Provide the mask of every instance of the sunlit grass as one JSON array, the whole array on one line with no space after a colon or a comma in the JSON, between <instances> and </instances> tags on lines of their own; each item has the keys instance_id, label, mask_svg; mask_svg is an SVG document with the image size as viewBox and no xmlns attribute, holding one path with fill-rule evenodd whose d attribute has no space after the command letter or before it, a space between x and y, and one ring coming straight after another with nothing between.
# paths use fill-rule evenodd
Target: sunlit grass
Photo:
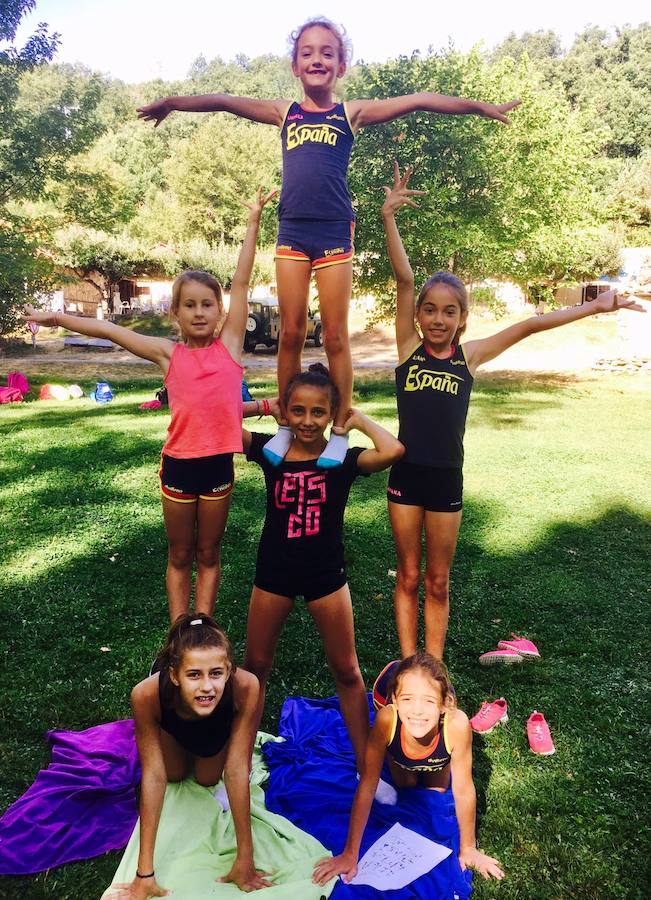
<instances>
[{"instance_id":1,"label":"sunlit grass","mask_svg":"<svg viewBox=\"0 0 651 900\"><path fill-rule=\"evenodd\" d=\"M467 428L464 519L452 580L452 609L447 656L462 707L472 714L484 698L505 695L509 702L510 724L475 742L474 761L480 813L480 845L503 861L509 878L499 886L475 880L479 898L643 897L646 857L643 834L648 750L639 723L645 697L651 537L648 382L641 378L604 375L586 380L539 375L528 377L485 376L477 380ZM103 409L86 400L66 403L28 403L0 411L1 636L0 803L4 808L25 789L48 757L41 736L50 728L81 728L129 715L128 691L145 673L168 624L164 586L166 543L161 520L157 473L168 416L136 409L160 385L154 372L130 368L113 379L116 401ZM367 684L398 648L392 614L395 560L385 504L386 475L376 475L353 486L347 513L346 546L360 661ZM264 485L258 468L238 459L235 492L223 554L223 585L217 612L242 656L249 593L264 508ZM273 732L282 700L289 694L328 696L334 688L308 613L298 604L281 640L262 726ZM3 898L97 898L117 867L117 853L30 879L5 879L0 889ZM526 633L541 647L543 661L507 670L479 668L475 658L513 630ZM392 380L375 376L358 380L354 403L389 427L397 428ZM534 707L545 712L558 750L553 758L534 758L528 749L524 723ZM272 389L262 377L250 377L255 392L262 397ZM51 369L33 382L73 380ZM270 422L250 420L251 429L270 431Z\"/></svg>"}]
</instances>

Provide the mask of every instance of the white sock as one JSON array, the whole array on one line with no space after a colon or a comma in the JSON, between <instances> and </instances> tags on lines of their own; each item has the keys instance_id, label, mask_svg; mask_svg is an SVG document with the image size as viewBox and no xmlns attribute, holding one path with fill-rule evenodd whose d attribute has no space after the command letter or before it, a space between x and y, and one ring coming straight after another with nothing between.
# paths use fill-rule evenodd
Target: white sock
<instances>
[{"instance_id":1,"label":"white sock","mask_svg":"<svg viewBox=\"0 0 651 900\"><path fill-rule=\"evenodd\" d=\"M279 426L277 433L267 442L263 448L263 454L270 464L277 466L281 464L293 440L293 434L291 430L288 426Z\"/></svg>"},{"instance_id":2,"label":"white sock","mask_svg":"<svg viewBox=\"0 0 651 900\"><path fill-rule=\"evenodd\" d=\"M380 777L375 794L375 799L379 802L388 805L396 805L397 801L397 792L395 788Z\"/></svg>"},{"instance_id":3,"label":"white sock","mask_svg":"<svg viewBox=\"0 0 651 900\"><path fill-rule=\"evenodd\" d=\"M396 805L397 801L397 792L395 788L380 777L375 793L375 798L377 801L386 805ZM357 777L358 782L360 777L358 772Z\"/></svg>"},{"instance_id":4,"label":"white sock","mask_svg":"<svg viewBox=\"0 0 651 900\"><path fill-rule=\"evenodd\" d=\"M213 795L217 802L220 803L225 812L230 810L230 805L226 789L224 784L225 783L221 782L214 791Z\"/></svg>"},{"instance_id":5,"label":"white sock","mask_svg":"<svg viewBox=\"0 0 651 900\"><path fill-rule=\"evenodd\" d=\"M339 466L343 463L349 447L349 440L348 435L340 435L331 431L327 445L323 452L317 460L317 467L322 468L330 468Z\"/></svg>"}]
</instances>

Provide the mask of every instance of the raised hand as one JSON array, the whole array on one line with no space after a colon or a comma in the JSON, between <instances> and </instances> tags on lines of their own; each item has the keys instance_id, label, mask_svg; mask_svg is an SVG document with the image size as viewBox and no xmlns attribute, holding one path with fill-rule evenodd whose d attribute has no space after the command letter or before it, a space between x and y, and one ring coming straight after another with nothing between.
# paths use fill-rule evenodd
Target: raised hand
<instances>
[{"instance_id":1,"label":"raised hand","mask_svg":"<svg viewBox=\"0 0 651 900\"><path fill-rule=\"evenodd\" d=\"M31 304L26 304L23 309L21 316L27 322L35 322L41 325L53 327L57 325L56 318L56 313L40 310L36 310Z\"/></svg>"},{"instance_id":2,"label":"raised hand","mask_svg":"<svg viewBox=\"0 0 651 900\"><path fill-rule=\"evenodd\" d=\"M480 873L484 879L488 879L492 877L498 880L502 880L505 876L504 872L501 868L498 860L487 855L473 847L474 848L463 849L459 854L459 861L462 869L471 868Z\"/></svg>"},{"instance_id":3,"label":"raised hand","mask_svg":"<svg viewBox=\"0 0 651 900\"><path fill-rule=\"evenodd\" d=\"M243 205L247 207L255 216L259 217L265 205L277 195L278 191L276 188L265 195L262 187L258 187L254 198L251 200L242 201Z\"/></svg>"},{"instance_id":4,"label":"raised hand","mask_svg":"<svg viewBox=\"0 0 651 900\"><path fill-rule=\"evenodd\" d=\"M137 109L138 117L142 119L146 122L153 121L155 128L173 111L168 99L164 98Z\"/></svg>"},{"instance_id":5,"label":"raised hand","mask_svg":"<svg viewBox=\"0 0 651 900\"><path fill-rule=\"evenodd\" d=\"M394 180L393 187L383 186L385 194L385 200L381 210L383 215L392 215L400 208L405 205L418 209L418 206L411 198L415 196L422 196L426 194L426 191L421 191L408 189L408 183L414 171L414 166L407 166L401 178L398 162L394 160Z\"/></svg>"},{"instance_id":6,"label":"raised hand","mask_svg":"<svg viewBox=\"0 0 651 900\"><path fill-rule=\"evenodd\" d=\"M601 293L595 301L587 301L597 313L617 311L619 309L627 309L644 313L647 310L638 302L638 298L634 295L630 294L622 295L615 289Z\"/></svg>"},{"instance_id":7,"label":"raised hand","mask_svg":"<svg viewBox=\"0 0 651 900\"><path fill-rule=\"evenodd\" d=\"M509 111L518 107L522 102L521 100L517 99L506 103L497 105L489 103L483 104L484 108L481 114L485 117L495 119L504 123L505 124L511 124L510 120L506 115Z\"/></svg>"},{"instance_id":8,"label":"raised hand","mask_svg":"<svg viewBox=\"0 0 651 900\"><path fill-rule=\"evenodd\" d=\"M357 860L354 855L345 852L339 855L322 860L315 865L312 878L313 883L323 885L337 875L342 874L344 883L349 883L355 876L357 872Z\"/></svg>"}]
</instances>

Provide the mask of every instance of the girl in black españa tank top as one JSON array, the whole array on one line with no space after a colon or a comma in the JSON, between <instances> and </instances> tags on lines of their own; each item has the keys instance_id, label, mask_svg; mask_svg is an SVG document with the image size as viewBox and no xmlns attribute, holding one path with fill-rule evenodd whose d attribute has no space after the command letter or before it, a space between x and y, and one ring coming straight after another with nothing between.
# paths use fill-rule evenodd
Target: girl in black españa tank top
<instances>
[{"instance_id":1,"label":"girl in black espa\u00f1a tank top","mask_svg":"<svg viewBox=\"0 0 651 900\"><path fill-rule=\"evenodd\" d=\"M167 782L181 781L193 773L198 783L207 786L215 785L223 776L236 831L237 855L231 870L222 880L235 883L244 892L271 885L254 867L250 812L249 774L255 731L255 718L259 689L256 676L235 666L230 640L211 617L189 613L179 617L170 630L166 645L157 660L158 671L135 686L131 696L137 744L142 770L140 805L140 848L136 876L127 889L130 900L163 895L164 889L157 884L153 863L156 835Z\"/></svg>"},{"instance_id":2,"label":"girl in black espa\u00f1a tank top","mask_svg":"<svg viewBox=\"0 0 651 900\"><path fill-rule=\"evenodd\" d=\"M461 521L463 445L465 422L474 375L478 367L534 333L558 327L594 314L626 308L642 311L635 298L623 299L614 290L602 294L593 302L528 318L484 339L460 344L468 313L468 300L464 284L450 272L437 272L425 282L415 302L414 277L395 220L395 213L404 205L416 207L413 197L425 192L407 189L413 169L407 168L402 178L395 162L393 187L384 187L386 196L382 211L390 260L397 281L396 335L399 363L395 371L400 425L399 438L406 448L404 457L391 471L388 488L388 506L397 553L397 579L395 595L395 615L403 658L416 652L422 532L426 537L425 604L425 649L438 659L443 656L449 609L449 574Z\"/></svg>"},{"instance_id":3,"label":"girl in black espa\u00f1a tank top","mask_svg":"<svg viewBox=\"0 0 651 900\"><path fill-rule=\"evenodd\" d=\"M361 842L384 761L388 759L394 784L399 788L424 787L444 793L451 784L459 830L459 859L462 869L473 868L486 877L503 878L504 874L497 860L481 852L475 845L476 794L472 776L472 732L467 716L446 702L449 689L449 679L444 665L428 653L419 653L401 661L396 668L387 693L388 704L377 713L370 735L363 770L353 803L346 846L340 855L320 861L315 868L313 878L316 883L324 884L335 875L342 874L345 883L355 876Z\"/></svg>"},{"instance_id":4,"label":"girl in black espa\u00f1a tank top","mask_svg":"<svg viewBox=\"0 0 651 900\"><path fill-rule=\"evenodd\" d=\"M140 117L157 125L172 111L204 112L223 111L280 129L283 153L283 180L279 211L280 224L276 253L276 271L281 322L278 368L279 395L283 397L290 379L301 370L301 356L306 333L310 278L313 270L317 284L328 365L342 401L328 444L320 459L320 468L343 464L348 446L344 426L352 400L353 369L348 336L348 313L352 282L353 228L354 213L347 183L348 162L355 134L360 128L393 120L419 110L450 115L477 115L508 123L506 113L521 101L512 101L501 105L426 92L381 99L355 99L342 104L334 100L335 85L345 72L353 50L344 30L321 17L307 21L291 35L292 72L300 80L304 96L301 103L217 94L165 98L138 110ZM278 465L293 442L289 427L282 429L265 448L265 457Z\"/></svg>"}]
</instances>

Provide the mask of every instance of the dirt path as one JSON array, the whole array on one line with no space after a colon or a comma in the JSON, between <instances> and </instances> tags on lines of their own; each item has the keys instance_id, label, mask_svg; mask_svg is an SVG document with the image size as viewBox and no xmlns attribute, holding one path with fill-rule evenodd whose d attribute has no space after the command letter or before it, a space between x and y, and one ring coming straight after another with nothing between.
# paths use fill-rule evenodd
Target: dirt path
<instances>
[{"instance_id":1,"label":"dirt path","mask_svg":"<svg viewBox=\"0 0 651 900\"><path fill-rule=\"evenodd\" d=\"M481 371L596 374L600 361L631 357L629 331L637 329L638 321L635 314L622 312L615 316L584 319L568 327L536 335L510 349L483 367ZM80 368L92 377L90 370L107 373L126 365L155 368L152 364L118 348L110 351L90 350L64 350L62 338L41 341L35 354L26 346L24 354L0 357L0 375L15 368L36 375L63 367ZM377 326L370 331L357 331L350 335L354 370L361 372L391 372L397 361L393 328L389 326ZM246 368L265 375L274 373L276 368L276 352L260 346L255 354L245 353L242 360ZM511 320L494 321L477 318L472 321L466 339L481 338L511 324ZM328 363L323 348L315 348L307 344L303 358L305 366L318 361ZM643 355L651 357L651 345Z\"/></svg>"}]
</instances>

